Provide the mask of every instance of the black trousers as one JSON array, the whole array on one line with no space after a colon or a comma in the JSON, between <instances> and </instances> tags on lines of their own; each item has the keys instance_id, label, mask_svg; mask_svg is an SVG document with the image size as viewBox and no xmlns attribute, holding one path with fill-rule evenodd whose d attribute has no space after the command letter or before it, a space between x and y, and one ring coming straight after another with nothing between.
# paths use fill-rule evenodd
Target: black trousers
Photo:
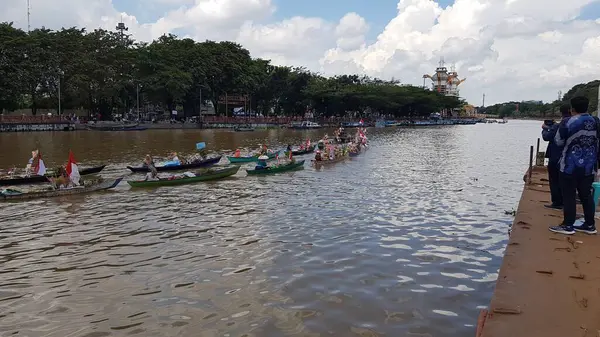
<instances>
[{"instance_id":1,"label":"black trousers","mask_svg":"<svg viewBox=\"0 0 600 337\"><path fill-rule=\"evenodd\" d=\"M594 204L592 194L592 186L594 179L594 175L566 174L560 172L560 177L563 201L563 212L564 216L563 225L567 226L571 226L575 223L576 217L576 194L578 194L582 204L584 212L585 223L590 226L594 226L595 205Z\"/></svg>"},{"instance_id":2,"label":"black trousers","mask_svg":"<svg viewBox=\"0 0 600 337\"><path fill-rule=\"evenodd\" d=\"M560 169L558 163L553 163L549 162L547 167L548 171L548 176L550 188L551 196L551 201L552 205L557 206L563 206L563 201L560 180Z\"/></svg>"}]
</instances>

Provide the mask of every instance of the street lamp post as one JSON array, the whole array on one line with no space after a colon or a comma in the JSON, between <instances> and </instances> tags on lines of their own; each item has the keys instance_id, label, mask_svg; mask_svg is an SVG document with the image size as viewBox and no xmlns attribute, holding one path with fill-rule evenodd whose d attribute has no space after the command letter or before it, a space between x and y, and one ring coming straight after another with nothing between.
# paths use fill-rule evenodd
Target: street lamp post
<instances>
[{"instance_id":1,"label":"street lamp post","mask_svg":"<svg viewBox=\"0 0 600 337\"><path fill-rule=\"evenodd\" d=\"M137 84L137 106L138 122L142 121L141 120L140 113L140 106L139 93L141 85L139 84Z\"/></svg>"},{"instance_id":2,"label":"street lamp post","mask_svg":"<svg viewBox=\"0 0 600 337\"><path fill-rule=\"evenodd\" d=\"M61 115L61 76L65 74L64 73L62 70L59 70L58 77L58 112L59 118Z\"/></svg>"}]
</instances>

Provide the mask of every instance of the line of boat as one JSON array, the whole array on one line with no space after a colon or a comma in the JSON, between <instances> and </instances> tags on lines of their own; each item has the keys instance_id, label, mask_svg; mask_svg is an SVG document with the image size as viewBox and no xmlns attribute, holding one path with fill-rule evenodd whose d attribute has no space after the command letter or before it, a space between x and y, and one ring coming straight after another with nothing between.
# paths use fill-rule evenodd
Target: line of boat
<instances>
[{"instance_id":1,"label":"line of boat","mask_svg":"<svg viewBox=\"0 0 600 337\"><path fill-rule=\"evenodd\" d=\"M240 164L257 162L264 159L269 160L277 159L279 163L245 170L248 176L274 174L304 169L305 160L290 160L280 164L278 157L282 150L267 151L261 155L257 154L245 156L227 156L228 161L234 166L218 167L212 167L220 162L223 156L219 155L214 157L200 159L178 165L163 165L155 166L157 172L163 172L186 171L186 172L165 177L148 178L136 180L126 180L132 188L147 187L172 186L223 179L235 175L240 170ZM10 187L0 191L0 201L25 200L56 197L87 193L112 189L116 187L125 177L120 177L113 179L97 179L87 180L80 186L61 188L51 187L28 191L21 191ZM0 179L0 186L9 186L29 184L48 183L56 175L51 173L43 176L38 175L17 177L11 176ZM337 163L357 154L344 150L342 155L331 160L311 161L315 167ZM318 146L315 145L305 147L301 146L295 149L288 148L294 157L313 153ZM99 173L104 169L106 165L101 165L79 170L81 176ZM150 170L147 166L126 166L133 173L145 173ZM193 169L202 169L195 172L188 172ZM288 156L290 152L283 152Z\"/></svg>"},{"instance_id":2,"label":"line of boat","mask_svg":"<svg viewBox=\"0 0 600 337\"><path fill-rule=\"evenodd\" d=\"M130 124L124 123L100 123L98 124L86 124L86 128L89 130L98 131L142 131L148 129L139 125L139 123Z\"/></svg>"}]
</instances>

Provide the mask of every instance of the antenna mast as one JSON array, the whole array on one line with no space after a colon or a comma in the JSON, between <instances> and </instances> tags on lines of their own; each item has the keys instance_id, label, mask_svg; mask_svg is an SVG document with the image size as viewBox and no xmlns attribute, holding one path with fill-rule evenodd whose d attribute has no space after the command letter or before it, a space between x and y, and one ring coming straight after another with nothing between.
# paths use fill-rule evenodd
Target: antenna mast
<instances>
[{"instance_id":1,"label":"antenna mast","mask_svg":"<svg viewBox=\"0 0 600 337\"><path fill-rule=\"evenodd\" d=\"M27 26L28 34L30 31L30 0L27 0Z\"/></svg>"}]
</instances>

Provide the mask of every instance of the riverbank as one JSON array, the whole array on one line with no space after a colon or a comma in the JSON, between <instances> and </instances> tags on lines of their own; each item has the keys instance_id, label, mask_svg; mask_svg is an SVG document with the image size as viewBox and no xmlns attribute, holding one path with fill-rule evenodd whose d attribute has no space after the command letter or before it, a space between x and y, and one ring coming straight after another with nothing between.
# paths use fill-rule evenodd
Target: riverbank
<instances>
[{"instance_id":1,"label":"riverbank","mask_svg":"<svg viewBox=\"0 0 600 337\"><path fill-rule=\"evenodd\" d=\"M480 315L477 337L497 337L542 336L547 337L582 336L595 337L600 336L600 322L597 317L600 310L600 235L579 234L568 236L550 233L548 226L559 224L562 218L561 212L546 209L542 206L549 201L549 190L546 167L533 167L531 183L525 185L515 218L489 310Z\"/></svg>"}]
</instances>

